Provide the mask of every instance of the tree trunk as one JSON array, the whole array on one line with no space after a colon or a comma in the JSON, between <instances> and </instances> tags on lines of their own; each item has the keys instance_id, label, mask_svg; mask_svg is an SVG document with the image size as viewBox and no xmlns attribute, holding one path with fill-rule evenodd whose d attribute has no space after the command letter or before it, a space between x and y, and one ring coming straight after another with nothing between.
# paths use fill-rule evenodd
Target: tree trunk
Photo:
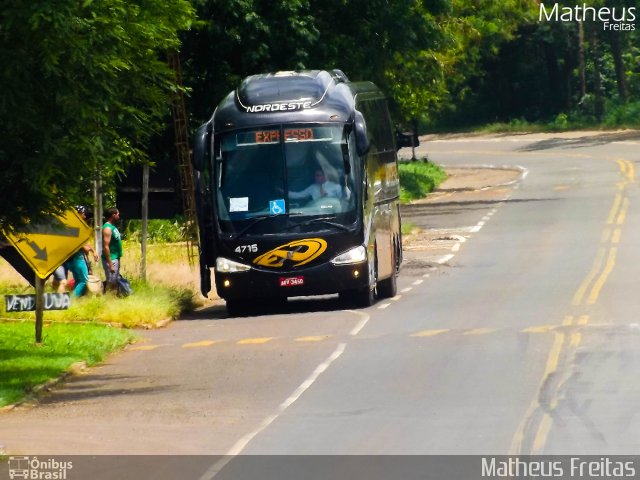
<instances>
[{"instance_id":1,"label":"tree trunk","mask_svg":"<svg viewBox=\"0 0 640 480\"><path fill-rule=\"evenodd\" d=\"M597 121L601 122L604 115L604 101L602 89L602 57L599 42L595 28L591 28L590 36L594 67L594 88L595 104L594 113Z\"/></svg>"},{"instance_id":2,"label":"tree trunk","mask_svg":"<svg viewBox=\"0 0 640 480\"><path fill-rule=\"evenodd\" d=\"M625 104L628 99L628 93L625 75L625 67L623 57L622 58L623 51L620 33L615 31L611 33L611 50L615 65L615 70L618 92L621 99Z\"/></svg>"},{"instance_id":3,"label":"tree trunk","mask_svg":"<svg viewBox=\"0 0 640 480\"><path fill-rule=\"evenodd\" d=\"M585 59L585 48L584 31L583 22L577 22L578 28L578 64L580 83L580 99L583 99L586 95L586 82Z\"/></svg>"}]
</instances>

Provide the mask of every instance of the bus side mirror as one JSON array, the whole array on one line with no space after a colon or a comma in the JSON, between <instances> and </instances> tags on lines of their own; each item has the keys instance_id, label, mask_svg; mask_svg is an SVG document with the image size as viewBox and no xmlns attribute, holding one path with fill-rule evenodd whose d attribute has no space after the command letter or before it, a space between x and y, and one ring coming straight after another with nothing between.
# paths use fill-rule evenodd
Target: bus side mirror
<instances>
[{"instance_id":1,"label":"bus side mirror","mask_svg":"<svg viewBox=\"0 0 640 480\"><path fill-rule=\"evenodd\" d=\"M370 143L367 134L367 129L365 119L360 111L356 110L355 113L354 123L355 127L355 133L356 149L359 156L362 156L369 152L370 147Z\"/></svg>"},{"instance_id":2,"label":"bus side mirror","mask_svg":"<svg viewBox=\"0 0 640 480\"><path fill-rule=\"evenodd\" d=\"M210 155L212 126L210 123L206 123L198 128L195 135L193 153L192 161L194 169L198 171L203 171L206 165L210 159Z\"/></svg>"},{"instance_id":3,"label":"bus side mirror","mask_svg":"<svg viewBox=\"0 0 640 480\"><path fill-rule=\"evenodd\" d=\"M405 147L416 147L420 145L420 142L417 133L405 132L396 131L396 149L398 150Z\"/></svg>"}]
</instances>

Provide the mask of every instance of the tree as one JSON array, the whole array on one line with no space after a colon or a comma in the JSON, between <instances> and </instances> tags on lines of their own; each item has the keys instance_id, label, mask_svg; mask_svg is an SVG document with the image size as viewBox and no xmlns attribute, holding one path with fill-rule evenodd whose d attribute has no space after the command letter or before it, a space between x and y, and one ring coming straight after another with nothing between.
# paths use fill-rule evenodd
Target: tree
<instances>
[{"instance_id":1,"label":"tree","mask_svg":"<svg viewBox=\"0 0 640 480\"><path fill-rule=\"evenodd\" d=\"M309 0L195 0L199 21L194 29L185 32L182 53L186 83L192 91L188 103L188 108L194 118L194 123L199 124L211 116L215 107L245 76L279 70L292 70L306 67L313 62L312 55L317 34L309 9Z\"/></svg>"},{"instance_id":2,"label":"tree","mask_svg":"<svg viewBox=\"0 0 640 480\"><path fill-rule=\"evenodd\" d=\"M10 230L65 209L70 205L86 200L90 183L98 166L108 178L124 168L126 164L144 159L147 140L159 127L164 116L168 113L169 97L176 87L172 74L160 53L179 48L178 31L188 28L193 18L193 9L187 0L104 0L100 1L44 0L37 2L9 2L3 8L3 17L0 29L0 119L0 167L4 174L0 230Z\"/></svg>"}]
</instances>

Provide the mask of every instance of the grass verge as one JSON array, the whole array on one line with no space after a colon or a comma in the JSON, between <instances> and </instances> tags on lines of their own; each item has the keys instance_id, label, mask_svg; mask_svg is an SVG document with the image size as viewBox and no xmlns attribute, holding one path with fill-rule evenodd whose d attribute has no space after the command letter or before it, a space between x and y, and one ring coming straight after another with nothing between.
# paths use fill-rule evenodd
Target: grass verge
<instances>
[{"instance_id":1,"label":"grass verge","mask_svg":"<svg viewBox=\"0 0 640 480\"><path fill-rule=\"evenodd\" d=\"M58 322L85 322L117 324L130 328L141 327L154 327L160 322L170 318L176 318L179 314L191 311L197 306L193 292L189 289L171 286L132 281L134 294L123 299L112 294L101 296L87 296L76 298L72 296L69 310L46 311L43 318L47 321ZM1 305L0 316L12 319L35 320L35 312L5 313L5 305ZM0 291L7 293L33 293L33 289L29 287L5 286L0 286Z\"/></svg>"},{"instance_id":2,"label":"grass verge","mask_svg":"<svg viewBox=\"0 0 640 480\"><path fill-rule=\"evenodd\" d=\"M401 203L407 203L413 200L425 197L429 193L431 192L447 178L445 171L439 166L433 163L422 160L413 162L403 162L399 164L400 190L400 199Z\"/></svg>"},{"instance_id":3,"label":"grass verge","mask_svg":"<svg viewBox=\"0 0 640 480\"><path fill-rule=\"evenodd\" d=\"M61 375L74 363L83 362L92 365L102 361L108 354L121 348L136 338L133 332L101 325L48 324L43 327L43 345L34 344L34 322L22 322L0 323L0 407L12 404L31 392L35 387Z\"/></svg>"}]
</instances>

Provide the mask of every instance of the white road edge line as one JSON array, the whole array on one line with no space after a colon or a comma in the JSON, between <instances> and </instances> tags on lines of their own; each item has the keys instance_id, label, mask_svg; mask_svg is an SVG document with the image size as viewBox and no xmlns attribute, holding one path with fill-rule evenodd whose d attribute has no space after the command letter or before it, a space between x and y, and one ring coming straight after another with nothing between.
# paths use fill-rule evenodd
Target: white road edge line
<instances>
[{"instance_id":1,"label":"white road edge line","mask_svg":"<svg viewBox=\"0 0 640 480\"><path fill-rule=\"evenodd\" d=\"M364 327L370 319L370 315L366 313L352 310L345 310L345 311L356 314L357 315L362 317L361 321L349 332L350 337L351 336L356 336Z\"/></svg>"},{"instance_id":2,"label":"white road edge line","mask_svg":"<svg viewBox=\"0 0 640 480\"><path fill-rule=\"evenodd\" d=\"M222 459L212 465L198 480L210 480L214 478L234 457L239 455L255 437L263 431L272 423L290 406L297 401L300 397L318 378L321 374L329 368L332 363L340 357L346 348L346 344L342 343L337 346L335 351L322 363L313 372L278 408L277 412L265 418L260 424L257 429L241 438L225 455Z\"/></svg>"},{"instance_id":3,"label":"white road edge line","mask_svg":"<svg viewBox=\"0 0 640 480\"><path fill-rule=\"evenodd\" d=\"M442 257L438 260L437 261L438 264L443 264L451 260L456 255L449 254L451 255L446 255Z\"/></svg>"}]
</instances>

